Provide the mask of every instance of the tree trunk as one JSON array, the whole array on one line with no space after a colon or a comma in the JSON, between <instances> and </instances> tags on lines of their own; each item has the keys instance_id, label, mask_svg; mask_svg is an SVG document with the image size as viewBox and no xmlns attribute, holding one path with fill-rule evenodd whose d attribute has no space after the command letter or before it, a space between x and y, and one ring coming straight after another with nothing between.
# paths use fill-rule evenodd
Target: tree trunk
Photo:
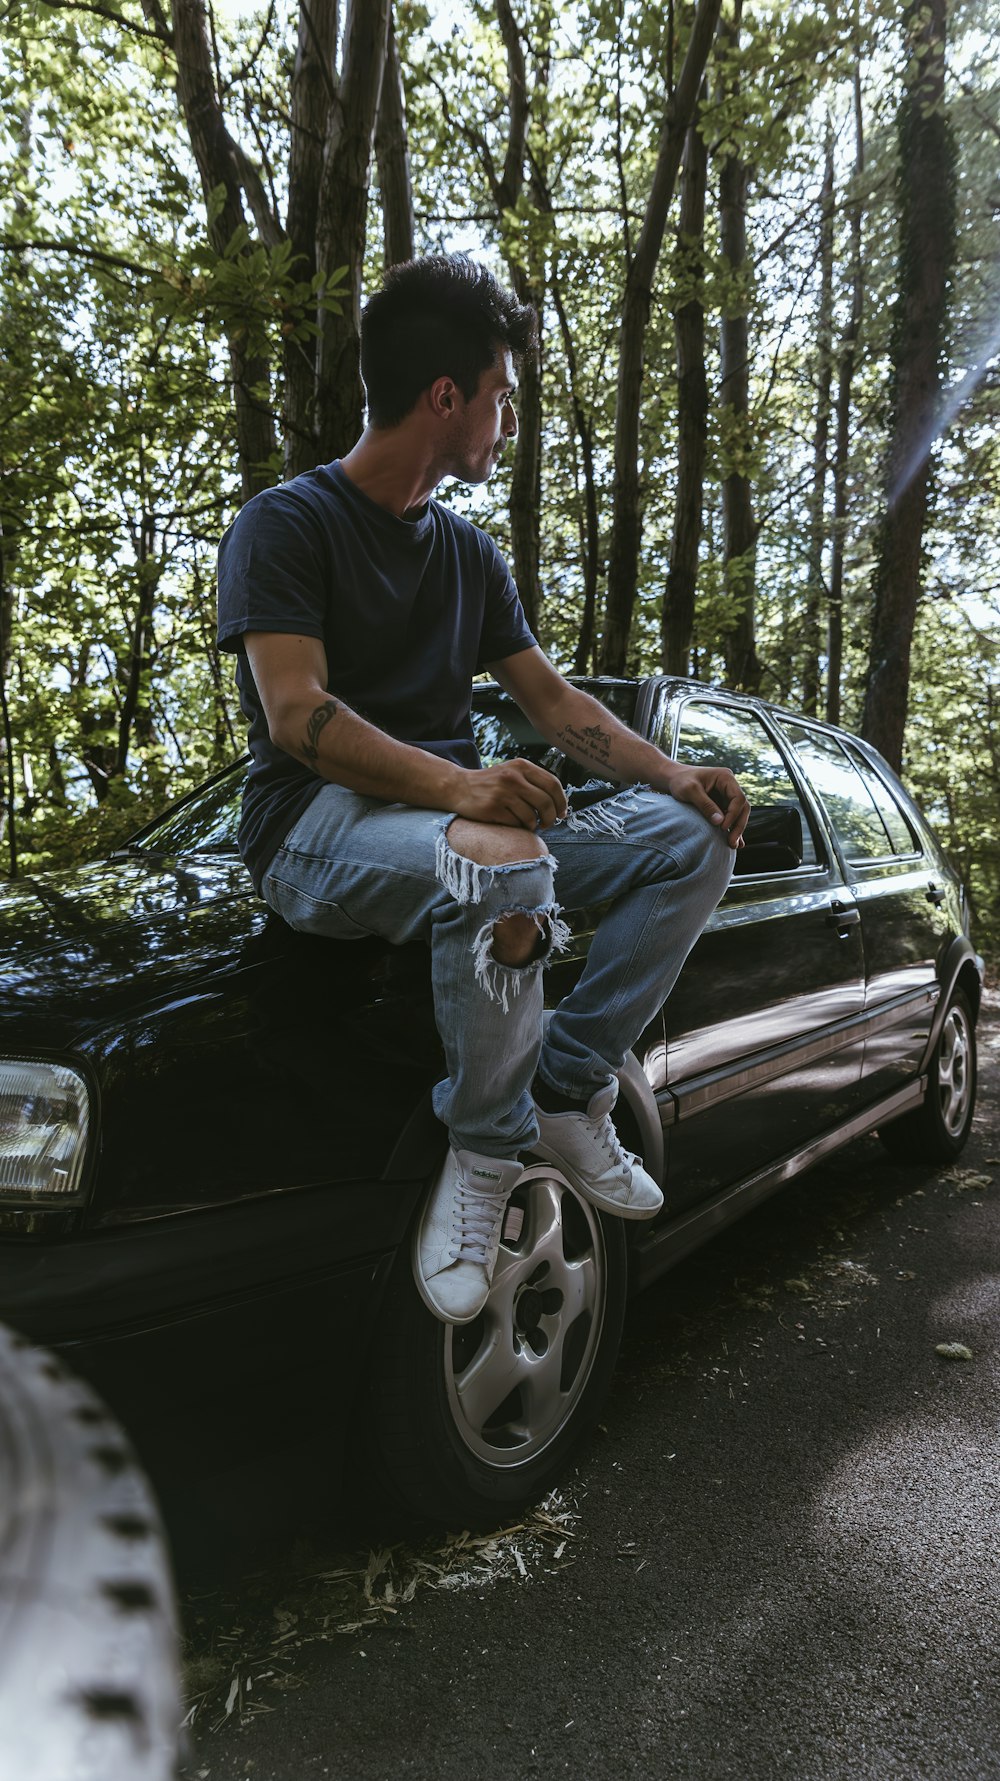
<instances>
[{"instance_id":1,"label":"tree trunk","mask_svg":"<svg viewBox=\"0 0 1000 1781\"><path fill-rule=\"evenodd\" d=\"M341 81L329 108L316 234L316 265L327 277L341 265L347 268L349 290L338 315L320 302L318 309L316 424L317 457L323 462L347 452L360 434L363 412L363 393L359 365L360 301L373 140L387 47L390 0L351 0L344 27L344 44Z\"/></svg>"},{"instance_id":2,"label":"tree trunk","mask_svg":"<svg viewBox=\"0 0 1000 1781\"><path fill-rule=\"evenodd\" d=\"M708 394L705 360L705 318L702 298L704 274L704 227L707 184L707 147L697 120L687 132L682 183L677 256L677 278L685 297L674 315L678 379L678 467L670 558L662 613L661 658L664 672L683 676L689 673L699 554L703 525L703 489L707 442ZM703 82L700 98L703 104L708 94Z\"/></svg>"},{"instance_id":3,"label":"tree trunk","mask_svg":"<svg viewBox=\"0 0 1000 1781\"><path fill-rule=\"evenodd\" d=\"M597 596L600 561L599 556L599 525L594 458L593 425L584 405L580 391L577 356L563 301L557 272L553 270L551 289L565 354L574 424L583 463L584 495L582 534L582 550L584 570L584 600L581 624L572 670L579 675L591 670L595 635Z\"/></svg>"},{"instance_id":4,"label":"tree trunk","mask_svg":"<svg viewBox=\"0 0 1000 1781\"><path fill-rule=\"evenodd\" d=\"M652 286L686 136L694 117L703 76L721 10L721 0L698 0L689 42L676 89L667 96L654 173L638 243L627 272L622 309L615 427L613 502L607 602L601 660L604 673L623 674L637 584L641 518L639 466L639 434L645 346L652 296Z\"/></svg>"},{"instance_id":5,"label":"tree trunk","mask_svg":"<svg viewBox=\"0 0 1000 1781\"><path fill-rule=\"evenodd\" d=\"M521 366L517 401L518 427L511 478L510 517L513 574L529 628L537 633L542 599L540 556L542 398L542 369L540 341L538 346L524 354ZM515 291L521 301L531 303L541 316L541 291L527 277L515 280Z\"/></svg>"},{"instance_id":6,"label":"tree trunk","mask_svg":"<svg viewBox=\"0 0 1000 1781\"><path fill-rule=\"evenodd\" d=\"M208 235L215 253L223 255L237 230L245 225L241 179L235 146L227 132L216 87L204 0L174 0L173 12L178 94L208 209ZM270 402L270 364L268 356L250 338L246 329L237 324L229 326L228 337L235 409L237 443L244 500L275 481L273 466L276 444ZM163 17L153 0L144 0L146 14L159 26ZM214 195L221 187L223 200L216 211Z\"/></svg>"},{"instance_id":7,"label":"tree trunk","mask_svg":"<svg viewBox=\"0 0 1000 1781\"><path fill-rule=\"evenodd\" d=\"M931 448L937 432L949 282L955 237L954 144L944 109L945 48L947 0L911 0L906 11L908 61L899 119L898 183L901 202L898 298L893 323L891 432L886 459L887 504L877 539L873 624L862 731L897 771L901 766L907 708L911 641L921 584L923 534L928 508Z\"/></svg>"},{"instance_id":8,"label":"tree trunk","mask_svg":"<svg viewBox=\"0 0 1000 1781\"><path fill-rule=\"evenodd\" d=\"M9 567L15 550L13 529L5 513L0 510L0 762L2 766L4 785L0 808L0 841L6 836L9 858L9 875L13 880L18 874L18 855L13 736L7 689L12 655L13 590L10 584Z\"/></svg>"},{"instance_id":9,"label":"tree trunk","mask_svg":"<svg viewBox=\"0 0 1000 1781\"><path fill-rule=\"evenodd\" d=\"M155 561L155 520L151 514L143 513L140 524L139 557L137 567L138 593L128 656L123 676L124 692L119 719L117 754L115 764L115 773L124 778L133 729L139 730L145 715L146 740L151 727L148 703L148 692L153 646L153 623L156 589L161 572Z\"/></svg>"},{"instance_id":10,"label":"tree trunk","mask_svg":"<svg viewBox=\"0 0 1000 1781\"><path fill-rule=\"evenodd\" d=\"M847 486L850 451L850 427L852 388L863 314L862 213L861 182L864 170L864 137L860 72L856 66L854 76L854 94L856 145L853 190L848 208L850 244L851 310L841 343L836 408L836 432L833 475L834 489L829 603L828 657L826 721L839 725L841 721L841 685L843 650L843 584L844 548L847 518Z\"/></svg>"},{"instance_id":11,"label":"tree trunk","mask_svg":"<svg viewBox=\"0 0 1000 1781\"><path fill-rule=\"evenodd\" d=\"M316 277L316 236L327 116L335 89L338 22L338 0L300 0L297 48L290 93L290 136L287 232L293 255L292 275L304 285ZM296 337L294 317L285 341L283 352L283 418L284 475L287 479L312 468L317 460L315 405L316 381L314 341Z\"/></svg>"},{"instance_id":12,"label":"tree trunk","mask_svg":"<svg viewBox=\"0 0 1000 1781\"><path fill-rule=\"evenodd\" d=\"M828 126L823 184L820 195L819 243L820 289L816 329L816 396L813 449L813 475L809 501L809 536L803 634L803 710L814 716L819 712L820 682L821 613L824 600L823 557L824 550L826 485L829 466L829 439L831 408L833 303L834 162L832 131Z\"/></svg>"},{"instance_id":13,"label":"tree trunk","mask_svg":"<svg viewBox=\"0 0 1000 1781\"><path fill-rule=\"evenodd\" d=\"M502 173L491 186L510 279L519 301L532 304L541 319L545 290L544 256L535 240L524 241L523 225L511 218L523 190L528 123L531 109L522 36L508 0L495 0L496 17L507 57L509 130ZM540 336L537 346L522 357L517 404L518 432L514 448L509 512L510 516L513 573L528 624L537 631L541 606L540 543L542 402L542 365ZM544 136L549 56L547 29L552 21L547 14L543 24L543 42L538 54L538 74L534 96L537 121ZM531 182L534 201L541 210L552 207L545 185L545 166L536 162Z\"/></svg>"},{"instance_id":14,"label":"tree trunk","mask_svg":"<svg viewBox=\"0 0 1000 1781\"><path fill-rule=\"evenodd\" d=\"M414 250L413 202L406 125L404 91L393 19L390 12L385 70L383 77L375 140L384 231L384 259L386 268L413 259Z\"/></svg>"},{"instance_id":15,"label":"tree trunk","mask_svg":"<svg viewBox=\"0 0 1000 1781\"><path fill-rule=\"evenodd\" d=\"M754 614L757 524L753 513L749 464L752 448L749 402L749 348L746 279L746 202L750 168L740 153L726 155L720 169L720 245L732 286L724 304L720 332L720 421L722 466L723 555L726 587L736 615L721 638L728 685L748 691L758 690L763 669L756 651ZM742 0L736 2L733 18L720 24L720 40L727 52L727 65L720 81L720 101L724 104L739 93L738 54Z\"/></svg>"}]
</instances>

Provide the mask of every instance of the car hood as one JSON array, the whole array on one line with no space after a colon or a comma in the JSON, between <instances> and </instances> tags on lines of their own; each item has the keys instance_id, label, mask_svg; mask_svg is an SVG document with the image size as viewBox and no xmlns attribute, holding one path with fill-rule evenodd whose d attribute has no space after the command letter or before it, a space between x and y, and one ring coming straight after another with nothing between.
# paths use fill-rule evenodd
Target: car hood
<instances>
[{"instance_id":1,"label":"car hood","mask_svg":"<svg viewBox=\"0 0 1000 1781\"><path fill-rule=\"evenodd\" d=\"M267 925L268 912L255 896L244 867L236 858L197 856L170 860L136 856L38 876L6 885L0 895L0 1007L5 1047L33 1045L48 1050L79 1042L112 1019L119 1019L137 1006L153 1006L161 996L174 1000L194 985L253 958L253 949Z\"/></svg>"}]
</instances>

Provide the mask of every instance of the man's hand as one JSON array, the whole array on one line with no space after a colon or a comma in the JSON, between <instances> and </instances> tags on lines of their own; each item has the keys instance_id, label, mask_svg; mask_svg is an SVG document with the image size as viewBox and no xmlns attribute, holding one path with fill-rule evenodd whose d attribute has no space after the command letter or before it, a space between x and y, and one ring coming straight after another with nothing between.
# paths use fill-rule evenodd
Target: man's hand
<instances>
[{"instance_id":1,"label":"man's hand","mask_svg":"<svg viewBox=\"0 0 1000 1781\"><path fill-rule=\"evenodd\" d=\"M549 827L565 815L567 807L566 794L559 780L551 773L527 760L519 758L484 769L465 770L460 792L453 805L456 814L470 821L523 827L532 831Z\"/></svg>"},{"instance_id":2,"label":"man's hand","mask_svg":"<svg viewBox=\"0 0 1000 1781\"><path fill-rule=\"evenodd\" d=\"M592 772L622 786L643 783L694 805L715 826L725 826L731 848L739 848L751 808L734 775L724 767L689 768L667 758L660 749L630 729L590 695L566 682L537 646L487 666L514 699L541 736Z\"/></svg>"},{"instance_id":3,"label":"man's hand","mask_svg":"<svg viewBox=\"0 0 1000 1781\"><path fill-rule=\"evenodd\" d=\"M731 771L722 767L675 767L670 773L668 788L670 795L679 801L691 803L715 825L726 828L730 847L734 848L744 845L742 836L750 815L750 804Z\"/></svg>"}]
</instances>

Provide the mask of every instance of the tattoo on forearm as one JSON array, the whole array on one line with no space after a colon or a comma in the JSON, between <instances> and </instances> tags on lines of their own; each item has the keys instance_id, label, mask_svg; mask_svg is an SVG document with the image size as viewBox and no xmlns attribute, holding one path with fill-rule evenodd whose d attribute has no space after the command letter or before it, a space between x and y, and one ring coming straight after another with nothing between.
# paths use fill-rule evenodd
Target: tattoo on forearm
<instances>
[{"instance_id":1,"label":"tattoo on forearm","mask_svg":"<svg viewBox=\"0 0 1000 1781\"><path fill-rule=\"evenodd\" d=\"M315 709L308 720L306 738L300 750L306 761L313 763L318 760L318 741L323 728L329 723L339 708L336 700L330 699L323 705Z\"/></svg>"},{"instance_id":2,"label":"tattoo on forearm","mask_svg":"<svg viewBox=\"0 0 1000 1781\"><path fill-rule=\"evenodd\" d=\"M610 766L612 747L612 734L597 724L580 728L568 724L557 735L557 741L565 753L577 759L606 767Z\"/></svg>"}]
</instances>

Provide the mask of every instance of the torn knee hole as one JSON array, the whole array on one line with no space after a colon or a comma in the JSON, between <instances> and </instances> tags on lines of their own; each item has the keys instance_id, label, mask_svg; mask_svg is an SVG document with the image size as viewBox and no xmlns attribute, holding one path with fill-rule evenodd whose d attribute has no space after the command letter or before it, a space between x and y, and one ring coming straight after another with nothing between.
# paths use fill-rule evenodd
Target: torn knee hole
<instances>
[{"instance_id":1,"label":"torn knee hole","mask_svg":"<svg viewBox=\"0 0 1000 1781\"><path fill-rule=\"evenodd\" d=\"M551 943L551 919L546 915L528 915L519 912L505 914L495 922L492 934L492 952L496 963L523 967L536 962L546 955Z\"/></svg>"},{"instance_id":2,"label":"torn knee hole","mask_svg":"<svg viewBox=\"0 0 1000 1781\"><path fill-rule=\"evenodd\" d=\"M540 851L531 857L484 864L456 850L449 839L450 827L458 819L450 818L443 821L438 831L435 853L436 878L461 905L480 903L498 878L533 870L543 863L550 873L555 871L556 863L542 844Z\"/></svg>"},{"instance_id":3,"label":"torn knee hole","mask_svg":"<svg viewBox=\"0 0 1000 1781\"><path fill-rule=\"evenodd\" d=\"M477 981L488 998L500 1005L505 1014L509 1011L511 997L519 995L523 981L534 977L538 969L546 963L554 952L565 950L570 938L570 930L560 915L557 907L537 910L512 910L482 926L473 944L474 971ZM526 918L537 931L530 954L523 962L502 959L495 949L498 932L515 916Z\"/></svg>"}]
</instances>

